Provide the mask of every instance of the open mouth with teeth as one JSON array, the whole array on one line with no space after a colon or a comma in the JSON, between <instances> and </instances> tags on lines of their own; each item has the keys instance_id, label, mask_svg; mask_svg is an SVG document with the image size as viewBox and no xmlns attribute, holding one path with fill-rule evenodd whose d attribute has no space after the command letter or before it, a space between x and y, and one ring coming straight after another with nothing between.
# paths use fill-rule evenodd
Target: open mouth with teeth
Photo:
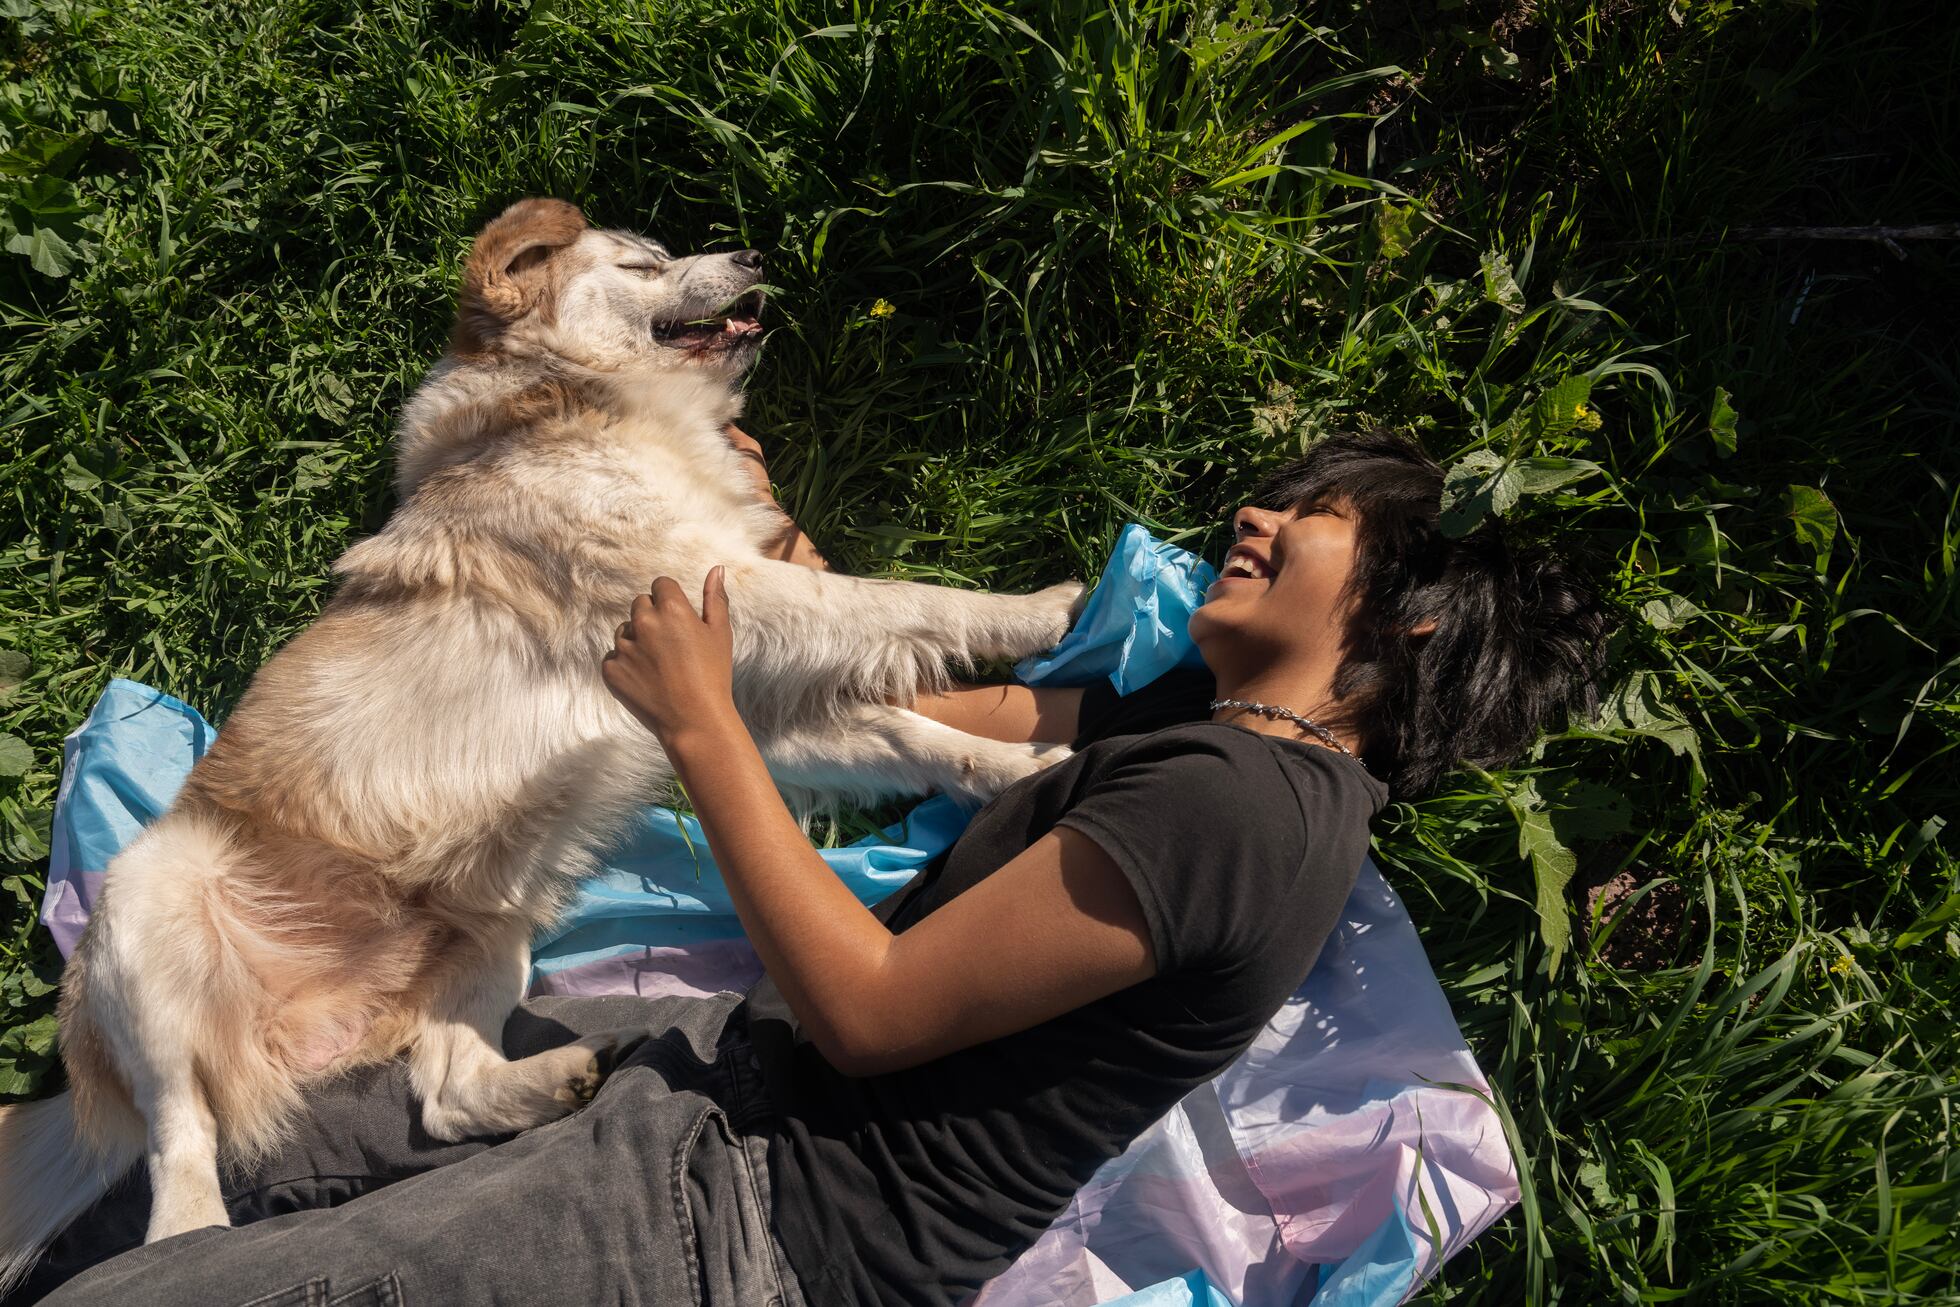
<instances>
[{"instance_id":1,"label":"open mouth with teeth","mask_svg":"<svg viewBox=\"0 0 1960 1307\"><path fill-rule=\"evenodd\" d=\"M1239 546L1230 551L1218 575L1219 582L1241 580L1270 581L1276 574L1276 569L1249 549Z\"/></svg>"},{"instance_id":2,"label":"open mouth with teeth","mask_svg":"<svg viewBox=\"0 0 1960 1307\"><path fill-rule=\"evenodd\" d=\"M652 329L653 338L661 344L694 352L708 352L729 349L758 342L763 332L759 318L764 298L761 291L752 291L733 302L725 312L700 318L667 323L654 322Z\"/></svg>"}]
</instances>

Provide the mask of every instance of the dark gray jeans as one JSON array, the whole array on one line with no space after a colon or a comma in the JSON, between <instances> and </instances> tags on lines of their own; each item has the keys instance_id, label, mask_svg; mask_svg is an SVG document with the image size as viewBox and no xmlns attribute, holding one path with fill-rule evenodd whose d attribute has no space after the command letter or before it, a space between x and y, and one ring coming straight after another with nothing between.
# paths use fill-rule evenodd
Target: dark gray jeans
<instances>
[{"instance_id":1,"label":"dark gray jeans","mask_svg":"<svg viewBox=\"0 0 1960 1307\"><path fill-rule=\"evenodd\" d=\"M615 1067L589 1106L562 1120L510 1139L440 1144L422 1132L401 1064L370 1068L309 1094L309 1111L286 1148L250 1174L225 1177L233 1228L203 1229L141 1247L149 1187L140 1168L64 1234L13 1303L84 1304L144 1304L148 1307L432 1307L436 1304L695 1304L699 1307L803 1307L803 1299L773 1229L763 1129L771 1113L739 1020L729 1025L739 995L705 999L563 998L528 1001L506 1027L505 1048L516 1057L606 1029L623 1032Z\"/></svg>"}]
</instances>

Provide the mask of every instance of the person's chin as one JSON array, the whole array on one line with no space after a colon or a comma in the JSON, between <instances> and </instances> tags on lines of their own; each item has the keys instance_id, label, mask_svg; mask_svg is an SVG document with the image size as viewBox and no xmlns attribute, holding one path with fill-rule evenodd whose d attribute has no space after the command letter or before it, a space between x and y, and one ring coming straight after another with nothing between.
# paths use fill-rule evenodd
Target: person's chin
<instances>
[{"instance_id":1,"label":"person's chin","mask_svg":"<svg viewBox=\"0 0 1960 1307\"><path fill-rule=\"evenodd\" d=\"M1238 625L1238 619L1247 605L1234 596L1220 593L1215 585L1206 595L1205 601L1193 611L1189 624L1189 631L1194 641L1200 644L1230 632Z\"/></svg>"}]
</instances>

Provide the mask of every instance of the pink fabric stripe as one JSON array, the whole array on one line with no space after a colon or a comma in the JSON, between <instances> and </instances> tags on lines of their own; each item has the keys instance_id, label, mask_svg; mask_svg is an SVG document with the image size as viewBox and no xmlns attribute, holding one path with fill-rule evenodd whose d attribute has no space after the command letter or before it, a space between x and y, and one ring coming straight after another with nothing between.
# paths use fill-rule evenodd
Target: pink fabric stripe
<instances>
[{"instance_id":1,"label":"pink fabric stripe","mask_svg":"<svg viewBox=\"0 0 1960 1307\"><path fill-rule=\"evenodd\" d=\"M104 872L71 872L58 880L54 880L48 885L41 912L41 920L55 940L58 949L64 959L71 955L86 926L91 907L100 895Z\"/></svg>"},{"instance_id":2,"label":"pink fabric stripe","mask_svg":"<svg viewBox=\"0 0 1960 1307\"><path fill-rule=\"evenodd\" d=\"M762 975L762 964L747 940L735 939L696 944L684 949L672 947L647 947L638 952L541 975L530 991L534 995L584 996L630 994L643 997L706 996L720 992L745 990Z\"/></svg>"}]
</instances>

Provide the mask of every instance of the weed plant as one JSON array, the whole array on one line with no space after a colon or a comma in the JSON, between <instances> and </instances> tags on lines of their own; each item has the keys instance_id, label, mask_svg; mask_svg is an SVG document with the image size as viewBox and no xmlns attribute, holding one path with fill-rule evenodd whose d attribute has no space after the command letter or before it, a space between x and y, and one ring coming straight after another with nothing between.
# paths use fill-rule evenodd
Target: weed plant
<instances>
[{"instance_id":1,"label":"weed plant","mask_svg":"<svg viewBox=\"0 0 1960 1307\"><path fill-rule=\"evenodd\" d=\"M1126 520L1215 551L1226 511L1256 475L1325 432L1371 422L1416 433L1450 467L1453 526L1494 513L1589 560L1622 613L1609 706L1503 774L1470 773L1385 815L1375 854L1406 900L1514 1137L1525 1201L1425 1290L1430 1301L1959 1302L1953 1017L1960 902L1952 840L1960 493L1952 240L1821 236L1817 229L1949 222L1960 210L1959 27L1946 8L1749 0L1337 0L1330 4L744 0L533 4L3 0L0 105L0 823L6 859L0 1091L18 1098L52 1087L54 954L35 924L61 745L112 674L142 678L222 716L260 663L319 609L333 556L387 515L390 420L444 342L455 271L473 230L514 196L548 192L680 246L760 246L778 291L749 413L787 505L840 565L857 572L1014 589L1095 571ZM1604 919L1583 891L1624 872L1656 924Z\"/></svg>"}]
</instances>

